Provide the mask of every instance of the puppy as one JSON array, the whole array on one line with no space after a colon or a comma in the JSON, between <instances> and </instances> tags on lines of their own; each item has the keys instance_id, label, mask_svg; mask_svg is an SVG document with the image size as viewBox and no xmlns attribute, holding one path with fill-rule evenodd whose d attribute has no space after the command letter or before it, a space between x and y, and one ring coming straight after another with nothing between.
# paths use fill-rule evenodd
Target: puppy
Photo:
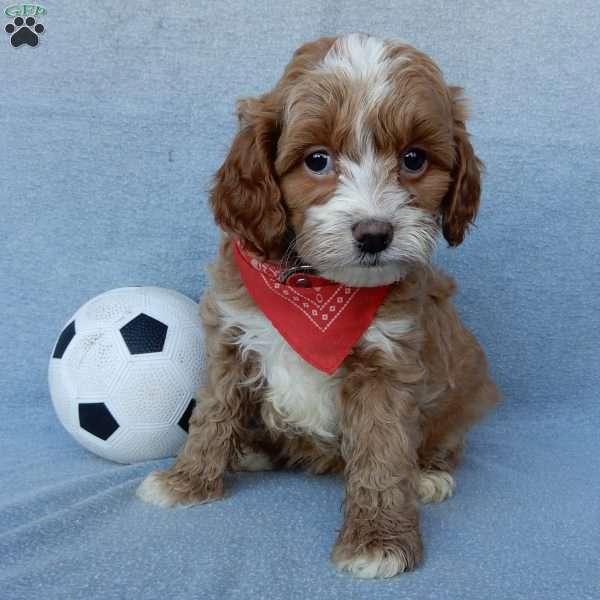
<instances>
[{"instance_id":1,"label":"puppy","mask_svg":"<svg viewBox=\"0 0 600 600\"><path fill-rule=\"evenodd\" d=\"M455 289L452 279L430 264L438 232L453 246L460 245L479 208L481 167L465 128L466 112L459 88L447 86L438 68L426 55L407 45L361 34L318 39L299 48L272 92L239 102L240 128L212 187L210 202L223 237L201 308L208 353L206 383L190 421L189 440L170 470L150 474L137 491L140 499L163 507L203 503L224 497L224 472L301 466L315 473L345 473L344 522L331 556L339 569L364 578L387 577L415 568L422 558L418 503L445 500L455 489L452 473L460 459L466 432L499 398L479 344L461 322L450 301Z\"/></svg>"}]
</instances>

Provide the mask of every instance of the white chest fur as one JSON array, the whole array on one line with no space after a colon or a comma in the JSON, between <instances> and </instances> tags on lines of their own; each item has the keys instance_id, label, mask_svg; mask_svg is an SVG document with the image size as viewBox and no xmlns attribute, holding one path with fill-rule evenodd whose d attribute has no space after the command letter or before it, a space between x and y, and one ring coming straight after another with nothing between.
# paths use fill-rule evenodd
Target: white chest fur
<instances>
[{"instance_id":1,"label":"white chest fur","mask_svg":"<svg viewBox=\"0 0 600 600\"><path fill-rule=\"evenodd\" d=\"M226 302L220 302L219 307L225 327L238 327L242 332L238 339L242 354L253 352L260 359L260 378L267 384L265 400L270 402L283 421L290 427L300 429L309 434L327 438L336 437L338 430L338 399L340 386L343 375L343 369L330 376L316 369L306 362L291 348L263 314L257 311L238 311Z\"/></svg>"},{"instance_id":2,"label":"white chest fur","mask_svg":"<svg viewBox=\"0 0 600 600\"><path fill-rule=\"evenodd\" d=\"M289 346L263 313L256 310L240 311L227 302L220 302L219 307L224 326L239 328L242 332L237 340L243 355L252 352L259 357L260 369L259 379L266 384L265 400L270 402L281 419L290 427L302 430L309 434L330 438L337 436L339 425L339 392L344 373L343 366L332 376L318 370L306 362ZM400 339L413 329L414 323L407 319L384 321L377 319L369 326L363 338L365 344L374 345L384 352L392 354Z\"/></svg>"}]
</instances>

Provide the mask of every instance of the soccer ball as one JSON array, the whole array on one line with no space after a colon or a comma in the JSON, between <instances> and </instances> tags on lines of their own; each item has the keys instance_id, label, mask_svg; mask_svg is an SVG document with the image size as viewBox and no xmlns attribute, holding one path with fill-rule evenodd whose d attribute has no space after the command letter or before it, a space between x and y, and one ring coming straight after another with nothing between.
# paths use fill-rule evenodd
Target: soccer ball
<instances>
[{"instance_id":1,"label":"soccer ball","mask_svg":"<svg viewBox=\"0 0 600 600\"><path fill-rule=\"evenodd\" d=\"M56 414L69 433L87 449L105 458L122 463L127 463L175 456L186 441L189 419L195 404L195 394L201 383L204 361L203 338L197 303L174 291L155 287L127 287L113 290L97 296L82 306L68 322L58 337L49 363L49 387Z\"/></svg>"}]
</instances>

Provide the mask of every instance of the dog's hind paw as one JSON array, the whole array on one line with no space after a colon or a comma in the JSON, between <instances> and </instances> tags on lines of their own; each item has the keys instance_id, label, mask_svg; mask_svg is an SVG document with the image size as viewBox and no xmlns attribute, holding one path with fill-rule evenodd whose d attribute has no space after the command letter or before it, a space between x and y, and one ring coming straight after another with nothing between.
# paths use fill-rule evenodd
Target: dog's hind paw
<instances>
[{"instance_id":1,"label":"dog's hind paw","mask_svg":"<svg viewBox=\"0 0 600 600\"><path fill-rule=\"evenodd\" d=\"M455 487L455 483L454 479L450 473L442 471L421 471L418 476L417 483L417 494L421 503L425 504L433 502L438 503L443 501L453 495Z\"/></svg>"}]
</instances>

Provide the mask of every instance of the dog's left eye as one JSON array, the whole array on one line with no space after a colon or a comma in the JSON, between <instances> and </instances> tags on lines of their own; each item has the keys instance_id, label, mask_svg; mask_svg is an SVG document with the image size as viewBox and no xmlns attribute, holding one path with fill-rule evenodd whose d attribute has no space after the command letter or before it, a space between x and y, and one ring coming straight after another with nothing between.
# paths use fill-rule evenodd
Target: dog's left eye
<instances>
[{"instance_id":1,"label":"dog's left eye","mask_svg":"<svg viewBox=\"0 0 600 600\"><path fill-rule=\"evenodd\" d=\"M424 150L417 148L410 148L403 153L401 159L401 168L406 174L416 175L421 173L427 167L427 156Z\"/></svg>"},{"instance_id":2,"label":"dog's left eye","mask_svg":"<svg viewBox=\"0 0 600 600\"><path fill-rule=\"evenodd\" d=\"M305 157L304 162L309 171L318 175L324 175L330 173L333 169L333 160L326 150L321 149L312 152Z\"/></svg>"}]
</instances>

